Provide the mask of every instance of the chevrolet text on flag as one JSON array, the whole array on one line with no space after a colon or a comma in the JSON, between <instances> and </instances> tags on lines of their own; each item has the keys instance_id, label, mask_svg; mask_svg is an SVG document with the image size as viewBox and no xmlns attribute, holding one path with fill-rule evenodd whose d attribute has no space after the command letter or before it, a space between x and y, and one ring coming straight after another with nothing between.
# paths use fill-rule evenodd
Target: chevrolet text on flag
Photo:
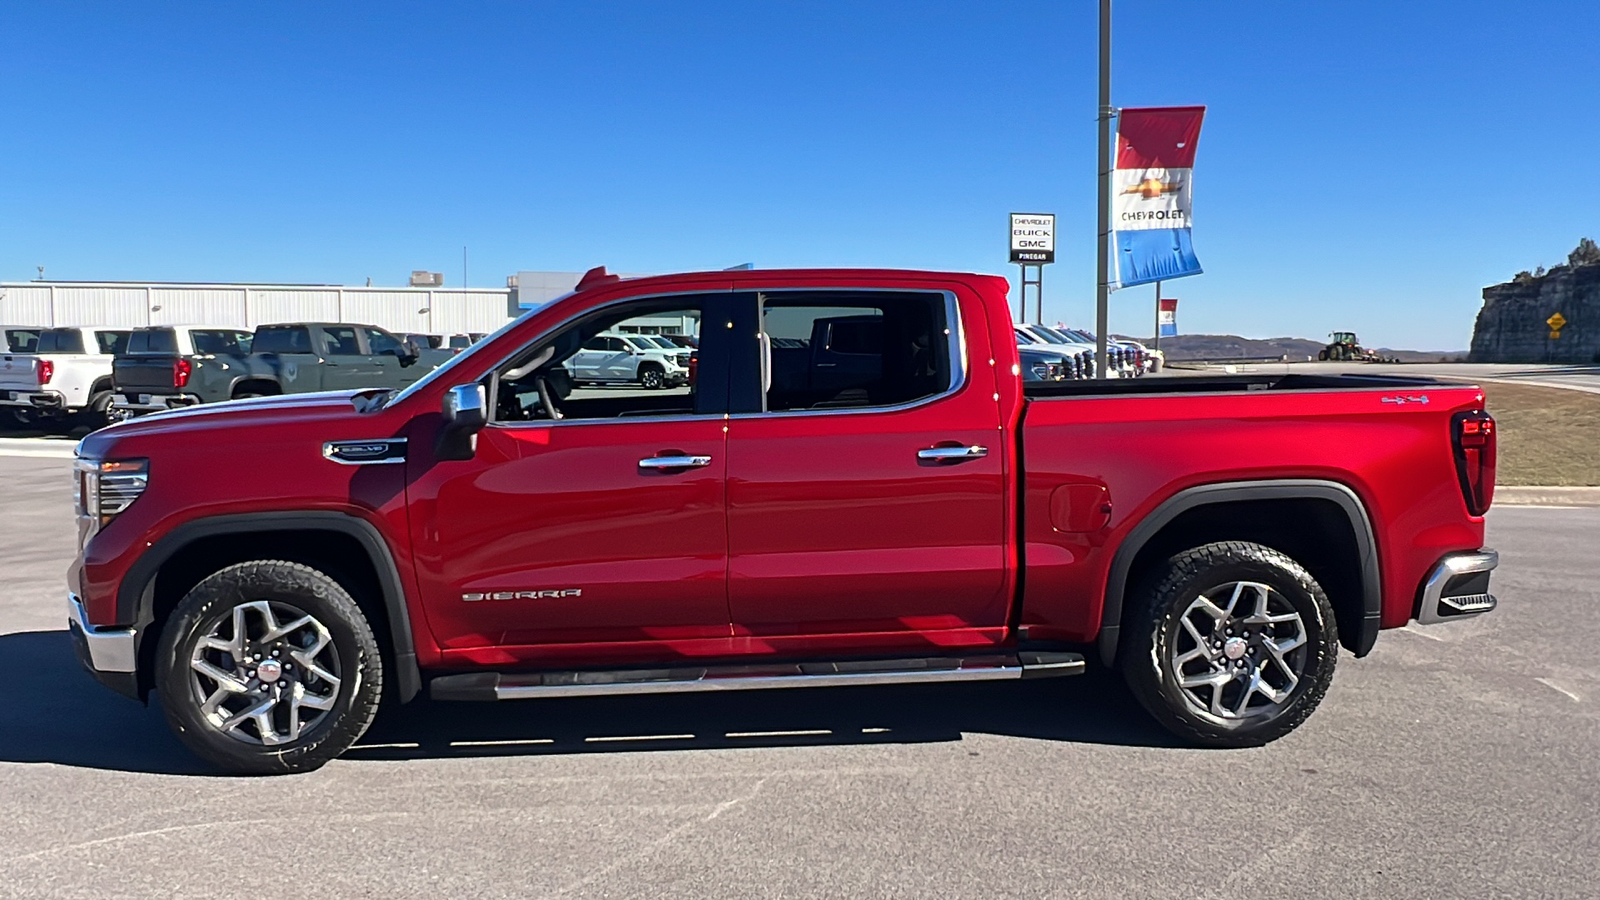
<instances>
[{"instance_id":1,"label":"chevrolet text on flag","mask_svg":"<svg viewBox=\"0 0 1600 900\"><path fill-rule=\"evenodd\" d=\"M1198 274L1202 271L1192 247L1191 236L1193 162L1205 107L1121 109L1118 116L1118 143L1116 167L1112 181L1112 227L1116 237L1116 282L1124 287Z\"/></svg>"}]
</instances>

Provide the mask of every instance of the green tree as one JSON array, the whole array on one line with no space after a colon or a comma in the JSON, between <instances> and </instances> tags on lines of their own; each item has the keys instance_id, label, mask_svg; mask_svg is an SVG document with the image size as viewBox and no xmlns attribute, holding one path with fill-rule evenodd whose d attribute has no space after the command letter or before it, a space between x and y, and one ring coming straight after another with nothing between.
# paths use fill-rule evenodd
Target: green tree
<instances>
[{"instance_id":1,"label":"green tree","mask_svg":"<svg viewBox=\"0 0 1600 900\"><path fill-rule=\"evenodd\" d=\"M1575 268L1582 266L1600 264L1600 248L1592 238L1585 237L1581 239L1576 249L1569 254L1568 259L1569 265Z\"/></svg>"}]
</instances>

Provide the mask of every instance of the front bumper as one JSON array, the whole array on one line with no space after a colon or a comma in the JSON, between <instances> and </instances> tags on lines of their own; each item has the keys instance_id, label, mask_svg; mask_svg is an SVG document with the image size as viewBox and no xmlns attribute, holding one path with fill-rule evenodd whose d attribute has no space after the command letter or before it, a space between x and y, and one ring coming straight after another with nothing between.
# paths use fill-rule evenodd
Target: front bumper
<instances>
[{"instance_id":1,"label":"front bumper","mask_svg":"<svg viewBox=\"0 0 1600 900\"><path fill-rule=\"evenodd\" d=\"M1415 619L1421 624L1437 624L1480 615L1496 608L1497 600L1489 591L1490 574L1498 563L1498 553L1493 550L1483 549L1478 551L1447 555L1437 564L1423 584Z\"/></svg>"},{"instance_id":2,"label":"front bumper","mask_svg":"<svg viewBox=\"0 0 1600 900\"><path fill-rule=\"evenodd\" d=\"M138 699L137 670L137 633L134 627L95 627L87 623L84 607L78 595L68 592L68 625L75 652L81 664L101 683L126 696Z\"/></svg>"},{"instance_id":3,"label":"front bumper","mask_svg":"<svg viewBox=\"0 0 1600 900\"><path fill-rule=\"evenodd\" d=\"M111 404L116 408L140 412L158 412L198 405L201 401L197 395L185 394L115 393Z\"/></svg>"}]
</instances>

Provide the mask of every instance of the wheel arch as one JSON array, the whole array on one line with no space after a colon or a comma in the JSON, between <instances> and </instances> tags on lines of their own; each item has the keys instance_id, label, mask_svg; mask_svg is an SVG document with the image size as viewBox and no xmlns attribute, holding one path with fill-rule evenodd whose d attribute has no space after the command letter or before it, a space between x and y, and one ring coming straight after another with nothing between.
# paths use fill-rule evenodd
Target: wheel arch
<instances>
[{"instance_id":1,"label":"wheel arch","mask_svg":"<svg viewBox=\"0 0 1600 900\"><path fill-rule=\"evenodd\" d=\"M235 377L229 382L227 399L232 399L242 385L257 384L270 388L269 395L283 395L283 389L281 384L275 377L256 374L247 374Z\"/></svg>"},{"instance_id":2,"label":"wheel arch","mask_svg":"<svg viewBox=\"0 0 1600 900\"><path fill-rule=\"evenodd\" d=\"M1109 667L1117 657L1128 593L1137 588L1149 563L1188 542L1206 543L1216 540L1246 539L1276 548L1307 567L1328 593L1338 619L1341 644L1357 657L1366 656L1376 641L1382 612L1382 589L1377 544L1369 513L1358 495L1344 483L1318 479L1287 479L1206 484L1188 488L1167 499L1133 528L1115 551L1107 581L1101 628L1097 642L1102 661ZM1310 528L1285 530L1276 521L1297 515L1311 516ZM1353 573L1346 564L1356 562Z\"/></svg>"},{"instance_id":3,"label":"wheel arch","mask_svg":"<svg viewBox=\"0 0 1600 900\"><path fill-rule=\"evenodd\" d=\"M250 559L284 558L316 567L347 586L370 617L391 664L397 697L404 703L414 698L422 686L411 624L398 567L386 541L372 523L353 515L329 511L245 513L199 519L180 525L145 551L121 581L116 597L118 621L136 623L139 697L144 698L151 686L155 653L162 624L184 594L203 578L227 566Z\"/></svg>"}]
</instances>

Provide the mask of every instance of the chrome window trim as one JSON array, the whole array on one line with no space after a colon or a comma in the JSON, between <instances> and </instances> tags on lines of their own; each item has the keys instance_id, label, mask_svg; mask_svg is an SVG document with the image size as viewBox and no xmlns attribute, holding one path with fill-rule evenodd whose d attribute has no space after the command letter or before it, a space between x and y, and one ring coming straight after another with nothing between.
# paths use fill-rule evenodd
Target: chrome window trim
<instances>
[{"instance_id":1,"label":"chrome window trim","mask_svg":"<svg viewBox=\"0 0 1600 900\"><path fill-rule=\"evenodd\" d=\"M947 345L950 355L951 385L943 392L896 405L829 409L789 410L733 414L730 420L744 420L760 418L876 414L904 412L946 399L960 393L967 385L968 377L966 336L958 302L953 291L945 289L928 289L885 287L860 288L844 287L804 287L756 292L765 295L771 293L815 293L822 292L853 293L942 294L945 302Z\"/></svg>"}]
</instances>

